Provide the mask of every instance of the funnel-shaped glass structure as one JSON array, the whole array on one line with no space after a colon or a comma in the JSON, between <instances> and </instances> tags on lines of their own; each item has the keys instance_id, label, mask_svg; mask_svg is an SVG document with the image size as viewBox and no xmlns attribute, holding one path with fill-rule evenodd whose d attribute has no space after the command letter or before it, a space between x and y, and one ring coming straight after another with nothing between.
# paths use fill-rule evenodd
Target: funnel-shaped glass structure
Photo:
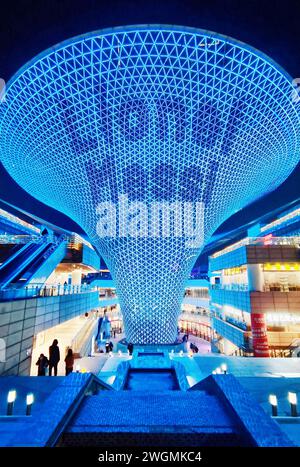
<instances>
[{"instance_id":1,"label":"funnel-shaped glass structure","mask_svg":"<svg viewBox=\"0 0 300 467\"><path fill-rule=\"evenodd\" d=\"M196 259L205 243L220 224L237 210L274 189L284 181L295 167L299 159L299 104L293 97L292 79L271 60L255 50L235 40L205 31L169 26L134 26L100 31L75 38L46 51L22 68L8 84L5 99L0 106L0 142L1 160L12 177L34 197L71 217L82 227L104 258L114 278L124 318L127 340L136 343L174 343L185 282Z\"/></svg>"}]
</instances>

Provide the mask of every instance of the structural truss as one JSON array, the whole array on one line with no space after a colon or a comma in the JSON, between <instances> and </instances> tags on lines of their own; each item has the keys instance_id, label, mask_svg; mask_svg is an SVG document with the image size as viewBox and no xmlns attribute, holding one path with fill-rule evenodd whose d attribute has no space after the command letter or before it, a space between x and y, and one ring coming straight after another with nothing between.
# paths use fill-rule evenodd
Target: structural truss
<instances>
[{"instance_id":1,"label":"structural truss","mask_svg":"<svg viewBox=\"0 0 300 467\"><path fill-rule=\"evenodd\" d=\"M176 338L177 322L186 279L202 247L219 225L236 211L280 185L295 167L299 159L299 104L295 98L291 78L271 60L259 52L235 40L205 31L169 26L135 26L100 31L75 38L51 48L34 59L19 71L8 84L5 99L0 106L0 141L1 159L6 169L22 187L39 200L71 217L85 230L91 241L103 256L114 277L124 318L127 339L135 343L171 343Z\"/></svg>"}]
</instances>

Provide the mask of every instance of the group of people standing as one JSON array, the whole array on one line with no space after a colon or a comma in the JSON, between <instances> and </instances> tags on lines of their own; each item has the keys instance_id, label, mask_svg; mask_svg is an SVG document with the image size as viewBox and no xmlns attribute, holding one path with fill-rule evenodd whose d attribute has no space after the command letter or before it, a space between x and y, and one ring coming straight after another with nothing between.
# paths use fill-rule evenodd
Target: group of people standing
<instances>
[{"instance_id":1,"label":"group of people standing","mask_svg":"<svg viewBox=\"0 0 300 467\"><path fill-rule=\"evenodd\" d=\"M48 368L49 370L49 376L52 376L52 371L54 374L54 376L57 376L58 364L60 360L60 350L58 346L58 340L54 339L53 343L49 348L49 360L42 352L36 364L38 367L38 376L45 376ZM74 361L74 357L72 349L69 348L67 354L65 358L65 372L66 376L73 371Z\"/></svg>"}]
</instances>

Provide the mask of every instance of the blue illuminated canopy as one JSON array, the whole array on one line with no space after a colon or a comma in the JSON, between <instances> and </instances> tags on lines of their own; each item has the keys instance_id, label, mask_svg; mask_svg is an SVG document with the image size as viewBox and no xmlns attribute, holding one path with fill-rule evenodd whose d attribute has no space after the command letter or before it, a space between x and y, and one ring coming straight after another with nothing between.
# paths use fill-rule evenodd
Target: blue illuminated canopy
<instances>
[{"instance_id":1,"label":"blue illuminated canopy","mask_svg":"<svg viewBox=\"0 0 300 467\"><path fill-rule=\"evenodd\" d=\"M149 25L125 27L93 32L64 42L46 51L27 64L8 83L5 101L0 106L0 143L1 159L8 172L24 189L44 203L68 215L82 227L103 256L114 277L123 313L127 338L132 342L147 343L169 343L174 341L185 281L198 255L217 227L233 213L279 186L290 174L299 160L299 102L293 98L294 92L291 78L273 61L256 50L233 39L211 32L181 27ZM186 241L195 235L196 243Z\"/></svg>"}]
</instances>

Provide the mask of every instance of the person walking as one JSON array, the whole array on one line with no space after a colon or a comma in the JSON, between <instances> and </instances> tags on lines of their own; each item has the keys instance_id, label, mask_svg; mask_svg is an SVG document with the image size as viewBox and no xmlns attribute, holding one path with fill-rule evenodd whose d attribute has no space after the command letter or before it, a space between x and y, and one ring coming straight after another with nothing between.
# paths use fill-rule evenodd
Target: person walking
<instances>
[{"instance_id":1,"label":"person walking","mask_svg":"<svg viewBox=\"0 0 300 467\"><path fill-rule=\"evenodd\" d=\"M54 376L57 376L57 367L60 360L60 353L57 339L54 339L53 343L52 344L49 348L49 376L52 376L52 368L54 371Z\"/></svg>"},{"instance_id":2,"label":"person walking","mask_svg":"<svg viewBox=\"0 0 300 467\"><path fill-rule=\"evenodd\" d=\"M71 348L69 348L67 354L65 358L65 370L66 376L73 372L74 361L74 357L73 352Z\"/></svg>"},{"instance_id":3,"label":"person walking","mask_svg":"<svg viewBox=\"0 0 300 467\"><path fill-rule=\"evenodd\" d=\"M127 347L129 354L130 355L132 355L134 346L133 345L132 343L129 343Z\"/></svg>"},{"instance_id":4,"label":"person walking","mask_svg":"<svg viewBox=\"0 0 300 467\"><path fill-rule=\"evenodd\" d=\"M45 376L46 370L49 364L49 362L46 356L42 353L41 353L39 358L36 364L38 367L38 376Z\"/></svg>"}]
</instances>

